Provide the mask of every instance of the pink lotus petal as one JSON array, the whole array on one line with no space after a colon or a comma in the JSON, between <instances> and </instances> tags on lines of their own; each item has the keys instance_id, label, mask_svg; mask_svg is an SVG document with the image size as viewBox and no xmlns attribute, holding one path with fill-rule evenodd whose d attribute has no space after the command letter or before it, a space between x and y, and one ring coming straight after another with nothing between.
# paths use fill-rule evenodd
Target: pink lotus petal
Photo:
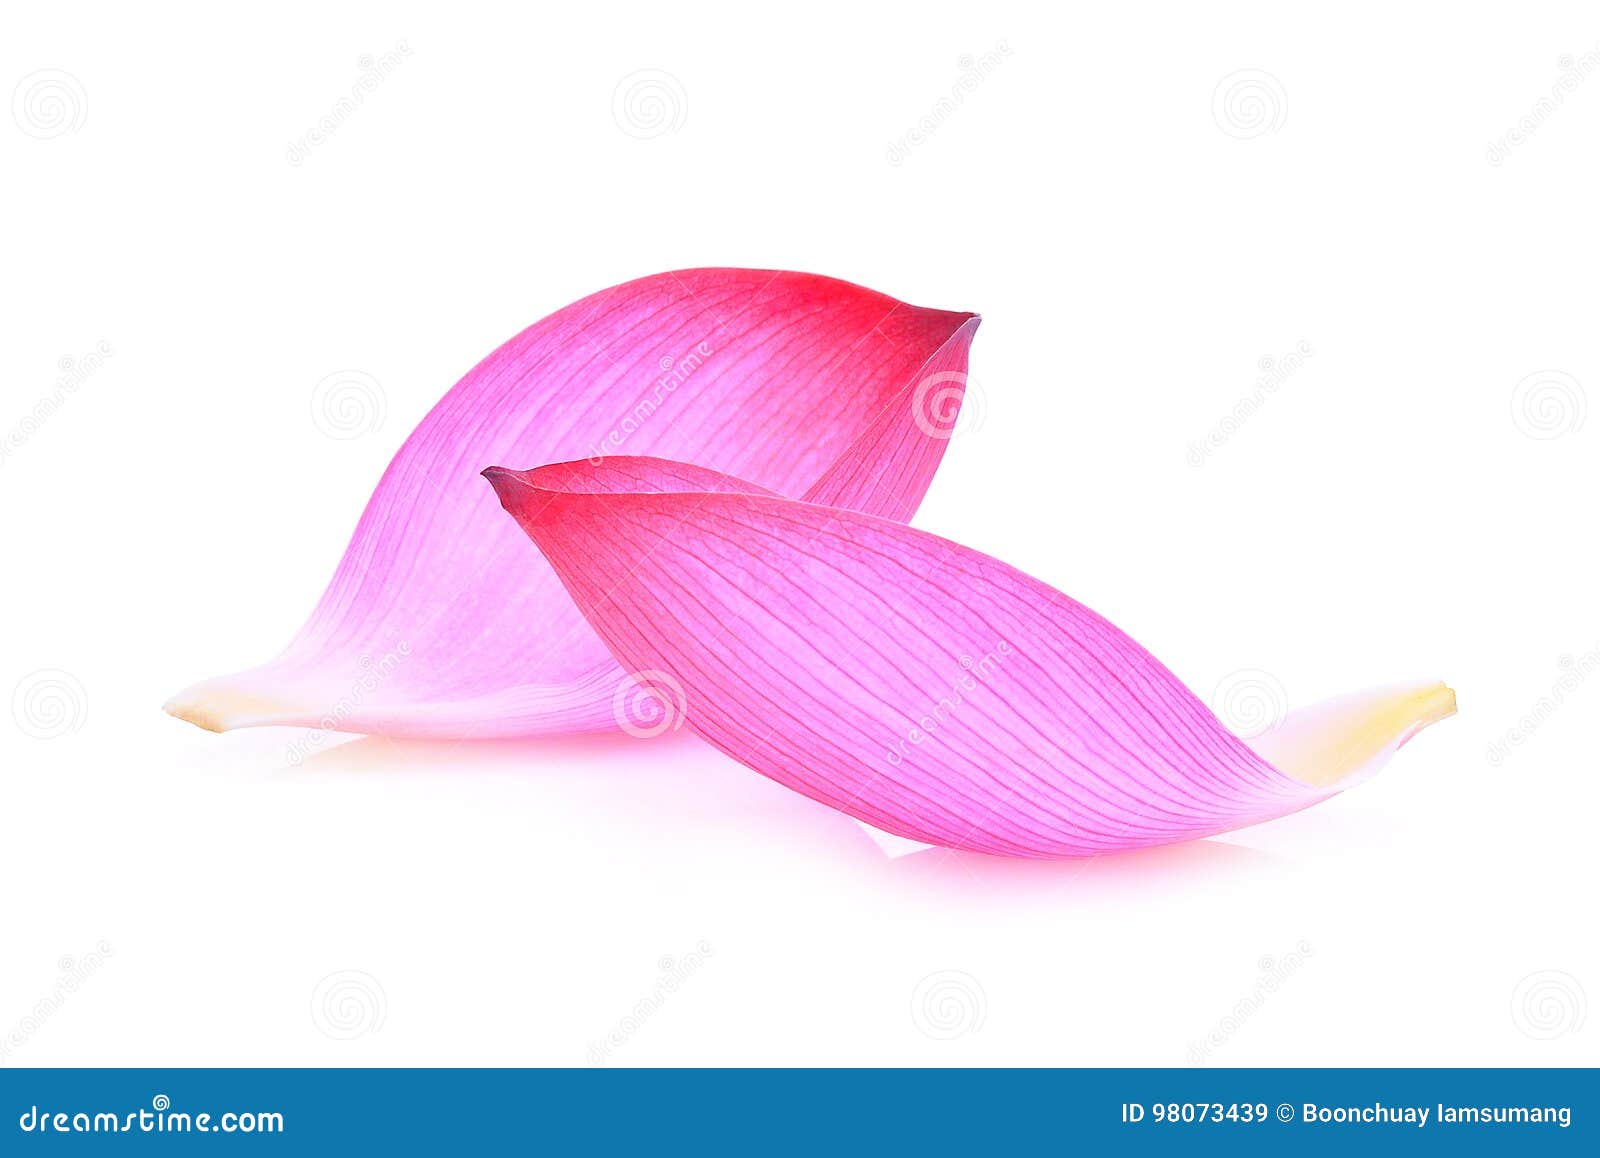
<instances>
[{"instance_id":1,"label":"pink lotus petal","mask_svg":"<svg viewBox=\"0 0 1600 1158\"><path fill-rule=\"evenodd\" d=\"M946 445L948 410L913 412L934 398L958 401L976 316L914 307L843 281L799 273L704 268L644 278L595 294L531 326L483 360L424 419L388 466L319 605L288 649L267 665L194 685L166 705L171 713L214 731L267 723L408 736L500 736L616 727L612 700L623 674L581 618L531 544L498 510L477 473L495 461L547 462L627 451L703 463L795 497L822 487L830 502L908 519L924 493Z\"/></svg>"},{"instance_id":2,"label":"pink lotus petal","mask_svg":"<svg viewBox=\"0 0 1600 1158\"><path fill-rule=\"evenodd\" d=\"M1293 719L1278 743L1280 767L1237 738L1151 654L1095 612L1004 563L927 533L866 514L782 498L705 470L631 458L487 472L505 507L544 552L582 612L660 711L676 712L706 740L766 776L892 833L954 848L1031 857L1084 856L1211 835L1306 808L1369 772L1420 727L1454 712L1454 694L1438 683L1374 694Z\"/></svg>"}]
</instances>

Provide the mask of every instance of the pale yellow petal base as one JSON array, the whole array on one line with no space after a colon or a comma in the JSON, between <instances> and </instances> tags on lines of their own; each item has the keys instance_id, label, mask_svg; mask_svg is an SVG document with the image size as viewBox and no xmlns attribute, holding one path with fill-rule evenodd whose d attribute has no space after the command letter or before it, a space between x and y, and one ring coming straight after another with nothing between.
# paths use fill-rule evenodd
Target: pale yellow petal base
<instances>
[{"instance_id":1,"label":"pale yellow petal base","mask_svg":"<svg viewBox=\"0 0 1600 1158\"><path fill-rule=\"evenodd\" d=\"M1383 766L1396 750L1422 729L1456 713L1456 693L1441 681L1387 688L1341 697L1290 713L1275 729L1249 740L1250 747L1284 773L1312 787L1342 789L1364 780Z\"/></svg>"},{"instance_id":2,"label":"pale yellow petal base","mask_svg":"<svg viewBox=\"0 0 1600 1158\"><path fill-rule=\"evenodd\" d=\"M219 733L242 727L297 723L317 714L311 709L250 690L240 682L238 676L224 676L194 685L177 694L162 706L168 714L208 731Z\"/></svg>"}]
</instances>

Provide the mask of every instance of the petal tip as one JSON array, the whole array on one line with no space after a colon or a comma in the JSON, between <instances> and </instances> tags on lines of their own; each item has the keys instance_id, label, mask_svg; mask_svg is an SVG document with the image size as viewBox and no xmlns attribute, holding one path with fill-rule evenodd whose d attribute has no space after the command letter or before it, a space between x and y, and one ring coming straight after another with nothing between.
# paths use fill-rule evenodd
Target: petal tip
<instances>
[{"instance_id":1,"label":"petal tip","mask_svg":"<svg viewBox=\"0 0 1600 1158\"><path fill-rule=\"evenodd\" d=\"M1424 729L1457 713L1456 692L1441 680L1386 687L1342 697L1291 713L1278 727L1251 740L1251 747L1285 774L1310 786L1331 789L1345 789L1374 775L1392 755Z\"/></svg>"},{"instance_id":2,"label":"petal tip","mask_svg":"<svg viewBox=\"0 0 1600 1158\"><path fill-rule=\"evenodd\" d=\"M499 466L490 466L480 472L481 476L489 482L504 507L510 511L511 497L517 490L527 486L522 472Z\"/></svg>"},{"instance_id":3,"label":"petal tip","mask_svg":"<svg viewBox=\"0 0 1600 1158\"><path fill-rule=\"evenodd\" d=\"M295 724L303 722L308 713L296 709L293 703L277 694L252 690L252 685L237 676L225 676L202 681L174 695L162 706L166 713L209 732L222 733L243 727L279 724Z\"/></svg>"},{"instance_id":4,"label":"petal tip","mask_svg":"<svg viewBox=\"0 0 1600 1158\"><path fill-rule=\"evenodd\" d=\"M1415 726L1404 738L1403 743L1426 727L1456 715L1458 710L1457 697L1455 690L1442 681L1422 685L1417 689L1415 703L1416 707Z\"/></svg>"},{"instance_id":5,"label":"petal tip","mask_svg":"<svg viewBox=\"0 0 1600 1158\"><path fill-rule=\"evenodd\" d=\"M209 732L220 734L228 730L228 725L223 717L207 702L186 697L188 693L183 693L168 700L163 706L164 711L175 718L194 725Z\"/></svg>"}]
</instances>

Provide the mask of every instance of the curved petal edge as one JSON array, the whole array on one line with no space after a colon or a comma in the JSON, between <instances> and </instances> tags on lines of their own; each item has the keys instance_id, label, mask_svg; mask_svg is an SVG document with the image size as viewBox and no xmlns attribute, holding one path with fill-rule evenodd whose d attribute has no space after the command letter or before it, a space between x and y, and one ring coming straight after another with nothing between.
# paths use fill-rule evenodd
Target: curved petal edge
<instances>
[{"instance_id":1,"label":"curved petal edge","mask_svg":"<svg viewBox=\"0 0 1600 1158\"><path fill-rule=\"evenodd\" d=\"M1370 693L1290 717L1282 734L1247 745L1147 650L1088 607L1000 561L936 536L873 515L786 498L732 478L659 460L629 458L485 472L505 507L550 562L581 612L659 714L674 713L711 744L763 775L891 833L946 847L1025 857L1079 857L1208 836L1302 810L1367 775L1422 727L1454 711L1454 695L1440 683Z\"/></svg>"},{"instance_id":2,"label":"curved petal edge","mask_svg":"<svg viewBox=\"0 0 1600 1158\"><path fill-rule=\"evenodd\" d=\"M166 711L209 730L276 724L415 737L496 737L616 729L613 696L624 677L533 546L499 512L477 473L496 462L548 462L629 454L658 455L749 478L781 495L823 493L830 502L904 520L915 511L943 454L962 390L977 315L917 307L850 283L815 275L771 270L699 269L650 276L591 295L528 328L482 360L421 420L385 471L321 600L287 649L265 665L196 683L168 701ZM910 410L932 398L940 404L928 416Z\"/></svg>"}]
</instances>

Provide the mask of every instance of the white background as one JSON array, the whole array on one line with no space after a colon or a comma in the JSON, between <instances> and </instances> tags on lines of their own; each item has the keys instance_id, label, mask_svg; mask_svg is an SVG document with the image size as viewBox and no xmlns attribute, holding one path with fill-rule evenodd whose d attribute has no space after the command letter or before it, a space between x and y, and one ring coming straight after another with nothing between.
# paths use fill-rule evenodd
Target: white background
<instances>
[{"instance_id":1,"label":"white background","mask_svg":"<svg viewBox=\"0 0 1600 1158\"><path fill-rule=\"evenodd\" d=\"M282 4L257 17L72 4L8 6L0 39L0 88L53 69L65 122L16 106L0 123L3 192L0 718L0 1060L5 1064L585 1064L599 1045L608 1063L1188 1064L1393 1064L1597 1064L1600 939L1594 918L1600 622L1595 525L1600 418L1582 419L1600 379L1599 73L1535 109L1600 41L1593 5L1519 4L1450 20L1372 4L1294 18L1275 5L1140 6L1114 13L1014 4L644 6L612 12ZM1398 679L1447 678L1462 706L1359 789L1299 816L1202 844L1085 863L1024 863L885 848L859 825L679 737L453 745L353 739L290 768L291 729L210 736L160 713L165 697L198 678L265 660L290 638L322 588L383 465L425 410L490 347L571 299L647 272L723 263L829 272L925 305L980 311L970 429L955 441L916 523L1005 558L1108 614L1208 698L1230 672L1254 671L1295 704ZM310 405L318 381L352 367L378 380L385 408L360 438L329 437ZM287 150L401 40L411 53L326 140L291 165ZM1262 365L1304 342L1314 353L1193 465L1192 448L1256 391ZM894 165L888 152L960 83L964 62L1003 46L1010 54ZM613 108L617 86L644 69L667 102L661 124ZM35 408L103 341L113 352L39 421ZM1526 117L1535 129L1491 164L1490 146ZM44 678L65 688L50 719L30 696ZM1241 83L1264 101L1253 110L1216 98Z\"/></svg>"}]
</instances>

